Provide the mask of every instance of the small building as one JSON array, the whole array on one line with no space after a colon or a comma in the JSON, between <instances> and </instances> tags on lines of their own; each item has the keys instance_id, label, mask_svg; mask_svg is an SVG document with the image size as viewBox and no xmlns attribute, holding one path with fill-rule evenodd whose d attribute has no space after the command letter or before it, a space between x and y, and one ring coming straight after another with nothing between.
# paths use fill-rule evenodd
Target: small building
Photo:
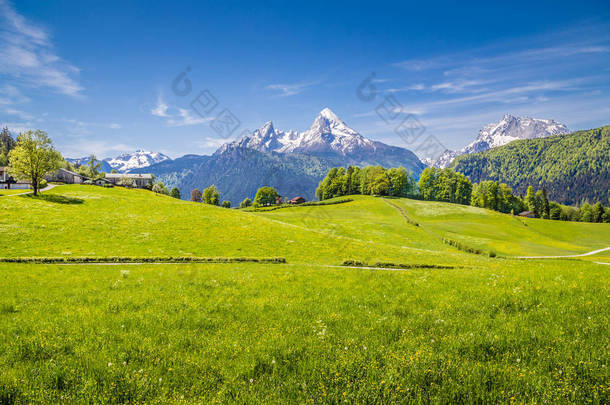
<instances>
[{"instance_id":1,"label":"small building","mask_svg":"<svg viewBox=\"0 0 610 405\"><path fill-rule=\"evenodd\" d=\"M536 218L536 216L534 212L528 211L524 211L520 213L519 212L518 216L530 218Z\"/></svg>"},{"instance_id":2,"label":"small building","mask_svg":"<svg viewBox=\"0 0 610 405\"><path fill-rule=\"evenodd\" d=\"M94 185L103 186L110 185L111 187L113 183L108 180L109 179L103 178L98 178L99 179L95 179L93 182Z\"/></svg>"},{"instance_id":3,"label":"small building","mask_svg":"<svg viewBox=\"0 0 610 405\"><path fill-rule=\"evenodd\" d=\"M28 189L31 185L29 181L15 179L9 175L8 171L8 167L4 166L0 166L0 189Z\"/></svg>"},{"instance_id":4,"label":"small building","mask_svg":"<svg viewBox=\"0 0 610 405\"><path fill-rule=\"evenodd\" d=\"M44 177L49 182L61 182L67 184L82 184L88 178L82 175L63 168L61 168L51 174Z\"/></svg>"},{"instance_id":5,"label":"small building","mask_svg":"<svg viewBox=\"0 0 610 405\"><path fill-rule=\"evenodd\" d=\"M283 200L281 196L277 196L276 198L276 202L275 203L279 205L283 203Z\"/></svg>"},{"instance_id":6,"label":"small building","mask_svg":"<svg viewBox=\"0 0 610 405\"><path fill-rule=\"evenodd\" d=\"M301 204L307 201L303 198L304 197L298 196L290 200L289 199L289 204Z\"/></svg>"},{"instance_id":7,"label":"small building","mask_svg":"<svg viewBox=\"0 0 610 405\"><path fill-rule=\"evenodd\" d=\"M122 179L129 179L134 183L136 188L144 188L147 186L152 186L153 182L153 174L119 173L108 173L104 176L106 180L115 185L120 185Z\"/></svg>"}]
</instances>

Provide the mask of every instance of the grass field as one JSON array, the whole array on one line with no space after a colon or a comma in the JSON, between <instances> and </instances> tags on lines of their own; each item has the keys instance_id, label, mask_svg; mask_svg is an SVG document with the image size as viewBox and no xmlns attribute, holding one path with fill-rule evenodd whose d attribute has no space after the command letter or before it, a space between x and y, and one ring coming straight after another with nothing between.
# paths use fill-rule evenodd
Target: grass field
<instances>
[{"instance_id":1,"label":"grass field","mask_svg":"<svg viewBox=\"0 0 610 405\"><path fill-rule=\"evenodd\" d=\"M0 196L3 196L17 194L26 193L30 190L24 189L0 189Z\"/></svg>"},{"instance_id":2,"label":"grass field","mask_svg":"<svg viewBox=\"0 0 610 405\"><path fill-rule=\"evenodd\" d=\"M524 220L475 208L411 200L355 197L353 202L326 206L289 208L266 212L242 212L175 200L140 190L106 189L89 186L60 186L38 197L22 196L0 199L0 229L4 256L215 256L286 257L287 264L228 263L224 264L60 265L0 263L0 403L228 403L339 403L471 403L515 402L522 403L610 402L610 380L608 370L610 282L607 267L594 261L610 262L608 252L578 259L515 260L512 255L551 255L581 253L610 245L610 225ZM338 267L346 259L414 264L452 265L452 269L373 270ZM442 242L447 237L505 257L468 254Z\"/></svg>"}]
</instances>

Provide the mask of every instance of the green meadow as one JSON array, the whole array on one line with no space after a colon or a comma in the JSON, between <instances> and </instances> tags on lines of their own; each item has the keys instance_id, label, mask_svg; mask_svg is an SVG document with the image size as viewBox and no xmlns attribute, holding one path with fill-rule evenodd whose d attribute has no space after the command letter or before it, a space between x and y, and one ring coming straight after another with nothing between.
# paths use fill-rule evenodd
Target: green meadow
<instances>
[{"instance_id":1,"label":"green meadow","mask_svg":"<svg viewBox=\"0 0 610 405\"><path fill-rule=\"evenodd\" d=\"M249 212L181 201L140 190L86 186L59 186L39 196L0 197L1 257L103 257L108 256L285 257L286 264L235 263L215 264L34 264L0 263L0 403L430 403L609 403L610 381L608 372L610 268L610 252L572 259L519 259L515 256L579 254L610 246L610 225L524 219L477 208L424 201L354 196L353 201L333 205L283 208L272 211ZM442 241L450 239L480 250L481 254L466 253ZM415 265L409 270L375 268L377 262ZM344 260L361 261L373 268L341 267ZM438 265L452 268L428 269L416 265Z\"/></svg>"}]
</instances>

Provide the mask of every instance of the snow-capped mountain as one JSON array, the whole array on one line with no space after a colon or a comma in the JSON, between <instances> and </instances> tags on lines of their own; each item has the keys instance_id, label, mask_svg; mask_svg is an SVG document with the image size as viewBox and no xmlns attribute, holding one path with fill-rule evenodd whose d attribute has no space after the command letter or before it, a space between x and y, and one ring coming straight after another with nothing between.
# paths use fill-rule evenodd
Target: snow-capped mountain
<instances>
[{"instance_id":1,"label":"snow-capped mountain","mask_svg":"<svg viewBox=\"0 0 610 405\"><path fill-rule=\"evenodd\" d=\"M447 167L456 157L464 154L477 153L496 147L504 145L515 140L539 138L568 133L569 131L566 126L551 119L539 119L527 117L517 117L507 114L497 123L492 123L485 126L480 130L477 139L465 147L458 151L447 150L437 159L429 165L442 168Z\"/></svg>"},{"instance_id":2,"label":"snow-capped mountain","mask_svg":"<svg viewBox=\"0 0 610 405\"><path fill-rule=\"evenodd\" d=\"M162 162L170 159L169 157L161 153L142 150L138 150L132 153L124 153L113 159L105 159L111 167L119 172L129 172L130 170L144 168L156 163Z\"/></svg>"},{"instance_id":3,"label":"snow-capped mountain","mask_svg":"<svg viewBox=\"0 0 610 405\"><path fill-rule=\"evenodd\" d=\"M323 156L337 156L345 158L350 162L357 162L361 164L378 164L412 166L415 172L419 172L418 166L423 166L419 160L411 151L368 139L347 125L332 111L328 108L324 108L318 115L309 129L303 132L291 131L283 131L275 129L272 122L267 122L259 129L238 141L224 145L217 150L216 154L223 153L233 147L243 147L257 150L261 152L296 153Z\"/></svg>"},{"instance_id":4,"label":"snow-capped mountain","mask_svg":"<svg viewBox=\"0 0 610 405\"><path fill-rule=\"evenodd\" d=\"M101 160L101 164L100 171L107 173L114 169L121 173L125 173L135 169L145 168L153 164L169 160L172 160L167 156L158 152L153 152L141 150L138 150L133 153L124 153L113 159L108 158ZM67 161L78 166L88 164L90 157L83 157L79 158L66 158Z\"/></svg>"}]
</instances>

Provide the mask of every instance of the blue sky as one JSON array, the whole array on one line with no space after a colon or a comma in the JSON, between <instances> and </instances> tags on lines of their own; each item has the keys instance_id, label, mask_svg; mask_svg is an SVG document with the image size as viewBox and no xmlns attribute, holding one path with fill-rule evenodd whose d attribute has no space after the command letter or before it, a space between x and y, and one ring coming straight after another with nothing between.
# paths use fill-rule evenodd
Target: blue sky
<instances>
[{"instance_id":1,"label":"blue sky","mask_svg":"<svg viewBox=\"0 0 610 405\"><path fill-rule=\"evenodd\" d=\"M346 122L368 138L414 149L394 132L398 119L412 113L447 148L458 149L474 139L482 125L499 120L505 113L555 119L576 130L610 124L610 4L606 1L554 2L471 2L386 2L364 3L288 2L244 3L228 2L28 1L10 2L0 0L0 124L16 132L35 127L47 131L63 155L73 157L95 153L102 158L141 148L162 152L174 157L189 153L210 154L221 144L272 119L277 128L306 130L321 109L329 107ZM215 117L230 112L237 127L231 135L218 134L210 125ZM387 122L376 111L378 106L390 100L397 117ZM358 97L357 89L366 79L375 89L374 98ZM172 83L182 72L190 82L191 90L182 96L183 80L174 92ZM190 105L198 97L197 110Z\"/></svg>"}]
</instances>

